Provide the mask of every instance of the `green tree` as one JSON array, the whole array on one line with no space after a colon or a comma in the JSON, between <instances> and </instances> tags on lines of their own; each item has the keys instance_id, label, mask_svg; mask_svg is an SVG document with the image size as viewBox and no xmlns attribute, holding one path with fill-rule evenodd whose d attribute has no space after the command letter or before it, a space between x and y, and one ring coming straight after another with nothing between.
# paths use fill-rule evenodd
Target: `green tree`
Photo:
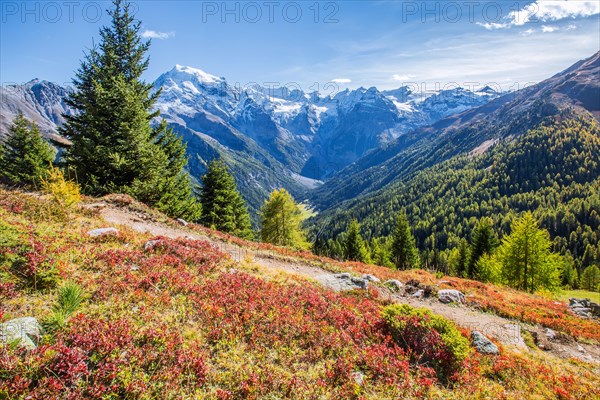
<instances>
[{"instance_id":1,"label":"green tree","mask_svg":"<svg viewBox=\"0 0 600 400\"><path fill-rule=\"evenodd\" d=\"M468 243L465 239L461 239L458 248L458 257L457 262L455 267L455 271L456 275L460 277L464 277L467 272L469 262L470 258L470 251Z\"/></svg>"},{"instance_id":2,"label":"green tree","mask_svg":"<svg viewBox=\"0 0 600 400\"><path fill-rule=\"evenodd\" d=\"M491 255L497 246L498 240L495 232L493 228L493 221L489 218L482 218L474 230L472 237L469 262L467 270L467 277L472 278L477 278L478 276L477 263L482 256L486 254Z\"/></svg>"},{"instance_id":3,"label":"green tree","mask_svg":"<svg viewBox=\"0 0 600 400\"><path fill-rule=\"evenodd\" d=\"M574 289L578 287L578 274L577 269L574 264L574 261L571 256L567 254L565 257L565 261L564 268L561 275L562 283L564 285Z\"/></svg>"},{"instance_id":4,"label":"green tree","mask_svg":"<svg viewBox=\"0 0 600 400\"><path fill-rule=\"evenodd\" d=\"M360 226L357 220L352 220L346 233L346 236L344 242L344 255L347 260L364 262L368 261L369 257L368 251L362 238L359 231L360 230Z\"/></svg>"},{"instance_id":5,"label":"green tree","mask_svg":"<svg viewBox=\"0 0 600 400\"><path fill-rule=\"evenodd\" d=\"M415 242L415 239L411 232L405 212L401 211L398 215L396 221L391 250L393 264L399 269L417 268L419 264L419 257Z\"/></svg>"},{"instance_id":6,"label":"green tree","mask_svg":"<svg viewBox=\"0 0 600 400\"><path fill-rule=\"evenodd\" d=\"M173 216L191 219L197 218L199 210L194 201L189 177L182 170L187 160L184 155L185 147L166 126L164 122L152 129L151 120L158 116L158 111L151 111L160 91L154 91L153 86L142 81L141 76L150 63L146 55L151 41L143 41L139 32L141 25L131 13L130 4L123 0L113 0L114 9L107 11L112 18L110 26L101 28L99 46L91 49L85 56L73 82L74 89L66 102L77 111L74 115L65 115L66 123L59 131L73 143L66 150L65 157L68 167L74 169L85 193L98 195L114 192L124 192Z\"/></svg>"},{"instance_id":7,"label":"green tree","mask_svg":"<svg viewBox=\"0 0 600 400\"><path fill-rule=\"evenodd\" d=\"M266 200L260 212L261 224L261 238L263 242L300 249L308 249L310 246L306 238L306 234L302 228L303 216L303 212L290 194L284 189L279 189L272 192L268 200Z\"/></svg>"},{"instance_id":8,"label":"green tree","mask_svg":"<svg viewBox=\"0 0 600 400\"><path fill-rule=\"evenodd\" d=\"M49 168L54 159L54 152L51 146L42 139L40 132L36 124L27 120L20 112L14 119L5 142L0 145L0 179L6 183L13 185L31 187L39 184L41 178Z\"/></svg>"},{"instance_id":9,"label":"green tree","mask_svg":"<svg viewBox=\"0 0 600 400\"><path fill-rule=\"evenodd\" d=\"M600 269L597 265L593 265L586 268L581 275L581 283L580 281L581 288L591 291L600 291Z\"/></svg>"},{"instance_id":10,"label":"green tree","mask_svg":"<svg viewBox=\"0 0 600 400\"><path fill-rule=\"evenodd\" d=\"M371 262L377 265L389 267L395 267L391 260L391 242L390 238L374 238L371 242Z\"/></svg>"},{"instance_id":11,"label":"green tree","mask_svg":"<svg viewBox=\"0 0 600 400\"><path fill-rule=\"evenodd\" d=\"M539 289L556 290L560 285L560 276L564 263L562 256L551 252L551 241L547 231L539 229L538 224L531 212L527 212L520 218L513 222L510 235L504 239L502 244L498 251L499 262L502 266L502 278L508 285L518 289L528 291L532 293Z\"/></svg>"},{"instance_id":12,"label":"green tree","mask_svg":"<svg viewBox=\"0 0 600 400\"><path fill-rule=\"evenodd\" d=\"M250 220L245 202L237 189L235 181L227 166L223 160L212 160L209 165L207 173L202 178L203 185L201 189L200 198L202 206L202 215L199 221L205 226L238 236L246 238L253 238Z\"/></svg>"}]
</instances>

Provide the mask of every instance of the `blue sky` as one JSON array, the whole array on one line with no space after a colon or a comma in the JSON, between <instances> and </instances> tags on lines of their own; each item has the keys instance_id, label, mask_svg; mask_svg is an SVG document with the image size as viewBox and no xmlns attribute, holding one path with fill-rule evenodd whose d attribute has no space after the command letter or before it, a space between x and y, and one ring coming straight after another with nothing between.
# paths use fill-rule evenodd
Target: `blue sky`
<instances>
[{"instance_id":1,"label":"blue sky","mask_svg":"<svg viewBox=\"0 0 600 400\"><path fill-rule=\"evenodd\" d=\"M133 1L146 36L154 38L150 53L151 65L144 79L153 80L176 64L193 66L243 85L253 83L287 85L298 84L305 90L318 89L325 93L327 83L335 81L338 87L376 86L382 89L396 88L408 82L427 89L437 86L497 84L505 89L520 87L546 78L600 49L600 1L569 0L503 1L264 1ZM85 49L98 39L98 29L109 20L104 10L111 5L106 1L1 1L0 78L2 83L21 83L36 77L63 84L70 82Z\"/></svg>"}]
</instances>

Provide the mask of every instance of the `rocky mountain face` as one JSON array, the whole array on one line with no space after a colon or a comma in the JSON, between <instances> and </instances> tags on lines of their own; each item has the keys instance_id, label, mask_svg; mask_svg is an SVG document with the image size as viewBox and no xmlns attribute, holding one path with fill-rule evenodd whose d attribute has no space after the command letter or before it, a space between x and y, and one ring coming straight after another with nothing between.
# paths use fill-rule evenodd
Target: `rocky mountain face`
<instances>
[{"instance_id":1,"label":"rocky mountain face","mask_svg":"<svg viewBox=\"0 0 600 400\"><path fill-rule=\"evenodd\" d=\"M421 101L414 100L409 88L401 88L394 91L382 92L375 88L347 90L328 96L281 88L271 89L258 86L240 88L230 85L226 80L191 67L177 66L170 71L160 76L155 83L163 92L158 104L161 113L169 122L216 139L228 149L239 150L230 136L232 129L251 139L292 172L313 179L326 179L370 151L418 127L429 124L451 114L481 105L494 98L498 97L498 93L482 92L477 94L461 88L441 92Z\"/></svg>"},{"instance_id":2,"label":"rocky mountain face","mask_svg":"<svg viewBox=\"0 0 600 400\"><path fill-rule=\"evenodd\" d=\"M381 92L377 88L346 90L327 96L282 88L267 88L256 85L243 88L232 85L224 78L215 76L195 68L178 65L155 80L155 88L163 88L156 106L162 115L188 143L189 167L192 176L197 178L205 172L208 162L215 157L225 157L235 175L239 186L253 210L258 209L270 191L279 187L286 187L295 195L299 196L378 147L390 143L415 129L435 122L451 114L476 107L498 97L498 93L488 91L475 93L461 88L439 92L430 96L419 96L406 87ZM4 135L16 113L20 111L38 124L46 136L57 139L56 130L64 121L62 115L74 112L64 103L69 89L45 81L34 80L23 85L2 86L1 128Z\"/></svg>"},{"instance_id":3,"label":"rocky mountain face","mask_svg":"<svg viewBox=\"0 0 600 400\"><path fill-rule=\"evenodd\" d=\"M64 114L71 114L74 112L65 102L69 89L47 81L42 81L35 79L22 85L13 84L0 86L0 93L0 137L5 136L14 118L20 111L28 118L33 120L39 127L41 131L46 137L54 139L60 139L56 134L58 126L64 123Z\"/></svg>"}]
</instances>

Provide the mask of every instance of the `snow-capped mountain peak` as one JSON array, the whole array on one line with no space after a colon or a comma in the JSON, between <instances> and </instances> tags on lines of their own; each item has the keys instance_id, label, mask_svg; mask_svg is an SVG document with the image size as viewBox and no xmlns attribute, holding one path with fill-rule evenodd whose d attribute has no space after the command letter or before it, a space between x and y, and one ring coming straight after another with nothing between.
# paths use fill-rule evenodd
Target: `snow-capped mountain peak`
<instances>
[{"instance_id":1,"label":"snow-capped mountain peak","mask_svg":"<svg viewBox=\"0 0 600 400\"><path fill-rule=\"evenodd\" d=\"M178 64L169 72L173 80L182 80L180 81L188 80L195 81L199 83L211 84L224 82L226 80L224 78L220 78L214 75L208 73L200 69L187 66L183 66Z\"/></svg>"}]
</instances>

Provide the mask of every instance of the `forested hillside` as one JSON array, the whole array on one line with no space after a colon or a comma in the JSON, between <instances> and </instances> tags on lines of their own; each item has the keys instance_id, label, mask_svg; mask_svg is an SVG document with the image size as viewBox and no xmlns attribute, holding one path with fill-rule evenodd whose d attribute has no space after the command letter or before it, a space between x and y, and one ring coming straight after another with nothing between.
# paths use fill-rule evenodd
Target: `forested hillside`
<instances>
[{"instance_id":1,"label":"forested hillside","mask_svg":"<svg viewBox=\"0 0 600 400\"><path fill-rule=\"evenodd\" d=\"M549 231L556 251L566 254L571 253L580 268L589 265L600 256L598 249L600 222L600 129L594 118L572 117L566 114L552 118L521 136L500 142L482 154L473 153L455 157L445 162L415 173L371 195L347 202L332 211L322 213L313 221L316 225L312 232L322 240L333 238L345 230L352 218L361 221L363 235L368 239L389 235L392 231L397 213L402 209L406 211L419 248L427 254L429 263L444 265L443 251L458 246L461 239L469 239L476 224L482 217L491 217L499 234L508 233L512 219L521 212L531 210L541 222L541 226Z\"/></svg>"},{"instance_id":2,"label":"forested hillside","mask_svg":"<svg viewBox=\"0 0 600 400\"><path fill-rule=\"evenodd\" d=\"M405 179L417 171L423 170L458 155L467 153L477 149L484 150L495 141L522 134L538 125L547 118L566 113L578 115L592 115L597 119L600 114L600 51L591 57L576 63L565 71L537 84L503 96L484 105L443 119L430 126L421 128L401 136L397 140L370 153L342 171L310 194L311 202L319 209L335 208L340 202L372 193L396 181Z\"/></svg>"}]
</instances>

